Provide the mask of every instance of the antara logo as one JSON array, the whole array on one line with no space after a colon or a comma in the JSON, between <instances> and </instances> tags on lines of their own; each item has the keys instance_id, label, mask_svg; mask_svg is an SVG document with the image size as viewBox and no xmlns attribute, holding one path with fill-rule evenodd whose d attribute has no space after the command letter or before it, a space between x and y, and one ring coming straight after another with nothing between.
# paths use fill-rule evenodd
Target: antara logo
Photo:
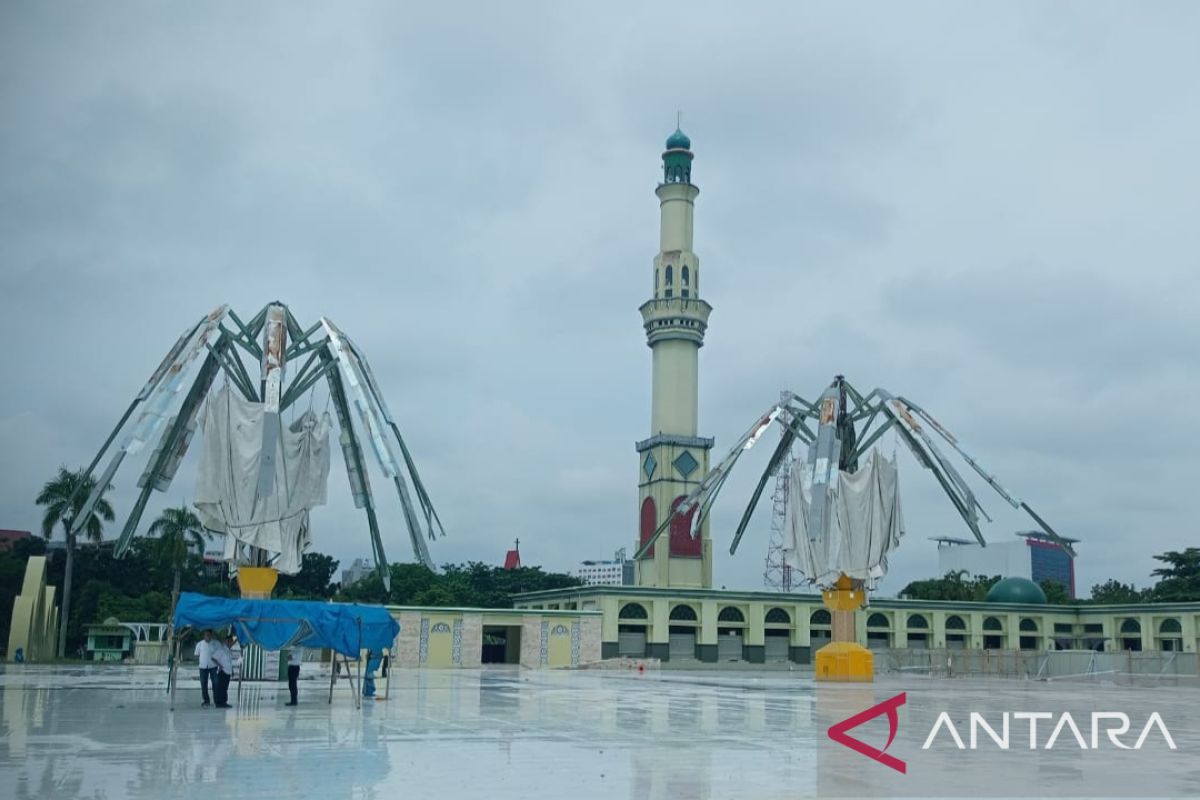
<instances>
[{"instance_id":1,"label":"antara logo","mask_svg":"<svg viewBox=\"0 0 1200 800\"><path fill-rule=\"evenodd\" d=\"M921 749L928 750L941 735L949 738L958 750L976 750L989 739L998 749L1007 750L1013 745L1013 728L1025 728L1020 723L1027 723L1028 737L1026 746L1030 749L1039 749L1038 722L1045 721L1050 732L1040 747L1047 750L1053 749L1061 738L1066 741L1073 737L1080 749L1095 750L1108 745L1121 749L1141 750L1153 731L1157 732L1171 751L1178 748L1159 712L1150 713L1135 740L1130 734L1131 718L1123 712L1091 712L1090 717L1090 737L1086 737L1072 715L1068 712L1056 716L1050 712L1003 712L996 724L989 723L983 714L974 711L969 714L969 744L965 741L948 712L939 713ZM906 691L831 726L827 731L830 739L903 774L907 773L906 762L885 752L895 739L899 729L898 707L906 704ZM886 713L889 726L889 737L881 750L849 735L848 731ZM1128 735L1132 745L1122 739ZM987 738L979 736L981 730ZM1021 744L1019 732L1017 746Z\"/></svg>"},{"instance_id":2,"label":"antara logo","mask_svg":"<svg viewBox=\"0 0 1200 800\"><path fill-rule=\"evenodd\" d=\"M848 718L828 728L828 735L831 739L896 771L906 775L906 762L885 752L894 740L899 728L898 707L906 703L906 691ZM888 740L881 750L848 735L847 731L881 715L886 713L889 726Z\"/></svg>"},{"instance_id":3,"label":"antara logo","mask_svg":"<svg viewBox=\"0 0 1200 800\"><path fill-rule=\"evenodd\" d=\"M1090 737L1086 739L1070 713L1065 711L1058 718L1041 749L1052 750L1065 732L1074 738L1080 749L1099 749L1102 742L1100 734L1102 730L1110 744L1120 749L1141 749L1155 727L1170 750L1178 749L1161 716L1156 712L1151 713L1133 744L1127 744L1120 739L1129 732L1131 725L1129 716L1121 712L1091 712ZM995 728L978 711L969 714L969 746L965 744L948 713L942 711L921 748L928 750L943 729L958 749L978 750L980 729L1001 750L1010 750L1010 720L1028 721L1027 749L1038 749L1038 720L1052 721L1055 715L1049 712L1004 712Z\"/></svg>"}]
</instances>

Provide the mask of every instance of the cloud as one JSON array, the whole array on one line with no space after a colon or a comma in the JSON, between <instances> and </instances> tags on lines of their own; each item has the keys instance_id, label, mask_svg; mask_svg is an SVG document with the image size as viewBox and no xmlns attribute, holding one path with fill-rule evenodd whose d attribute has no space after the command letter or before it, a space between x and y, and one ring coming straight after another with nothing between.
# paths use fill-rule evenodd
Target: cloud
<instances>
[{"instance_id":1,"label":"cloud","mask_svg":"<svg viewBox=\"0 0 1200 800\"><path fill-rule=\"evenodd\" d=\"M650 360L636 307L647 297L657 240L659 150L680 108L697 154L696 247L713 316L701 360L701 434L716 436L718 455L785 387L814 398L837 372L864 388L883 385L926 406L1055 526L1080 537L1080 584L1112 577L1146 583L1154 554L1195 539L1187 498L1196 416L1197 203L1196 8L1162 3L1152 11L1062 4L871 9L775 3L749 13L703 2L688 8L449 5L416 9L386 3L333 9L214 3L201 8L107 6L101 10L8 4L0 12L0 325L8 389L0 398L0 524L35 527L34 491L60 463L85 464L185 323L223 301L247 316L279 297L306 323L328 314L368 353L450 534L433 548L438 561L498 560L518 535L527 559L559 570L634 543L638 440L648 434ZM726 488L713 522L718 584L760 587L770 510L763 505L735 558L724 552L765 456L755 452ZM927 475L901 461L910 536L895 557L887 591L937 568L927 536L963 532ZM347 562L367 552L366 527L335 465L329 507L316 512L317 546ZM408 557L394 497L375 481L390 556ZM988 535L1003 538L1028 523L1000 511ZM163 503L187 498L192 473L185 467ZM122 473L114 500L128 510L134 477Z\"/></svg>"}]
</instances>

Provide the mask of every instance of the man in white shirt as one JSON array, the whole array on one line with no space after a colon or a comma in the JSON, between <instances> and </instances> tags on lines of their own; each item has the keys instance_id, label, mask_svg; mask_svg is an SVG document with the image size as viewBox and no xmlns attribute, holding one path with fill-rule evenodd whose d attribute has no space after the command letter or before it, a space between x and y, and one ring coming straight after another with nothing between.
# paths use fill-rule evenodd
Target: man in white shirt
<instances>
[{"instance_id":1,"label":"man in white shirt","mask_svg":"<svg viewBox=\"0 0 1200 800\"><path fill-rule=\"evenodd\" d=\"M288 660L288 685L290 696L290 701L285 705L292 706L297 705L298 688L297 684L303 655L303 649L299 647L294 647L289 651Z\"/></svg>"},{"instance_id":2,"label":"man in white shirt","mask_svg":"<svg viewBox=\"0 0 1200 800\"><path fill-rule=\"evenodd\" d=\"M219 644L213 641L213 633L209 628L203 631L203 638L195 645L195 653L199 662L199 671L202 694L202 707L210 706L209 686L211 682L215 695L216 685L216 665L212 657L213 649Z\"/></svg>"},{"instance_id":3,"label":"man in white shirt","mask_svg":"<svg viewBox=\"0 0 1200 800\"><path fill-rule=\"evenodd\" d=\"M218 672L217 677L217 682L214 692L215 706L219 708L229 708L233 707L228 703L228 687L232 676L233 666L233 661L231 649L233 645L233 636L227 636L223 644L217 642L212 654L212 658L216 663Z\"/></svg>"}]
</instances>

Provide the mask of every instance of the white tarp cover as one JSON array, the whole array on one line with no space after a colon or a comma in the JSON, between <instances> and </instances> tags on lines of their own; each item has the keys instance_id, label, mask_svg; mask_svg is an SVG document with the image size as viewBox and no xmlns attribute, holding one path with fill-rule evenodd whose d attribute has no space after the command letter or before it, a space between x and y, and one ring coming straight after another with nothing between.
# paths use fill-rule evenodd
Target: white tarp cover
<instances>
[{"instance_id":1,"label":"white tarp cover","mask_svg":"<svg viewBox=\"0 0 1200 800\"><path fill-rule=\"evenodd\" d=\"M841 574L864 581L870 589L887 572L887 555L898 543L904 533L895 462L884 458L875 448L866 464L854 473L839 472L837 480L827 488L830 512L826 514L827 530L810 532L808 522L812 499L812 483L807 463L797 460L789 477L787 506L784 530L784 559L789 566L801 572L813 583L824 588L832 586Z\"/></svg>"},{"instance_id":2,"label":"white tarp cover","mask_svg":"<svg viewBox=\"0 0 1200 800\"><path fill-rule=\"evenodd\" d=\"M227 384L208 399L203 416L203 446L194 505L205 528L226 533L224 558L233 559L240 545L254 545L279 557L271 564L284 574L295 574L301 567L302 555L310 543L309 510L325 503L330 462L329 433L331 422L328 412L318 417L310 409L285 428L277 414L266 414L264 404L252 402L234 394ZM264 424L277 424L282 428L277 439L273 493L264 497L256 496Z\"/></svg>"}]
</instances>

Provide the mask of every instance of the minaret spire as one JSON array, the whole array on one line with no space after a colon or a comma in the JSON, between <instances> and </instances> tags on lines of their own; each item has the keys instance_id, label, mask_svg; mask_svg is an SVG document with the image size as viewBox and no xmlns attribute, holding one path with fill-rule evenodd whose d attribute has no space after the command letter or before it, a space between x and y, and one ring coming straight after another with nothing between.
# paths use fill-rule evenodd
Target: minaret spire
<instances>
[{"instance_id":1,"label":"minaret spire","mask_svg":"<svg viewBox=\"0 0 1200 800\"><path fill-rule=\"evenodd\" d=\"M650 536L707 471L712 439L698 437L698 351L703 344L711 306L700 297L700 261L693 249L693 214L699 189L692 181L691 139L678 127L667 140L663 156L663 178L656 191L660 204L660 250L653 263L652 297L640 307L647 343L652 352L652 393L650 438L638 443L640 512L639 543ZM679 518L638 566L638 585L711 587L711 545L706 521L695 538L691 535L690 520Z\"/></svg>"}]
</instances>

